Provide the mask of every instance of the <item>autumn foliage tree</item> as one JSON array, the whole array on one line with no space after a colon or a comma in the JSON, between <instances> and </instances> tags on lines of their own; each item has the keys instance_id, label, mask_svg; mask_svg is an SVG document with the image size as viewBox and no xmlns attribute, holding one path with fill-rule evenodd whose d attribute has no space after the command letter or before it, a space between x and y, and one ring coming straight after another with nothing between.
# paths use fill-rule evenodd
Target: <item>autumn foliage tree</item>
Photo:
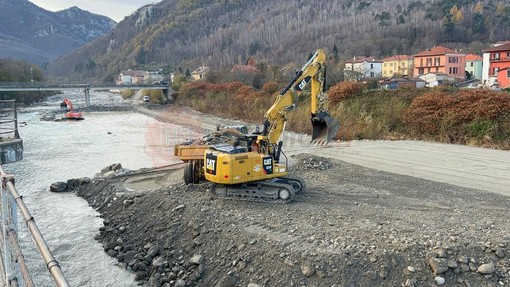
<instances>
[{"instance_id":1,"label":"autumn foliage tree","mask_svg":"<svg viewBox=\"0 0 510 287\"><path fill-rule=\"evenodd\" d=\"M351 97L355 97L361 95L364 88L362 83L344 81L337 84L331 87L328 92L328 99L331 104L336 104L342 101L347 98Z\"/></svg>"}]
</instances>

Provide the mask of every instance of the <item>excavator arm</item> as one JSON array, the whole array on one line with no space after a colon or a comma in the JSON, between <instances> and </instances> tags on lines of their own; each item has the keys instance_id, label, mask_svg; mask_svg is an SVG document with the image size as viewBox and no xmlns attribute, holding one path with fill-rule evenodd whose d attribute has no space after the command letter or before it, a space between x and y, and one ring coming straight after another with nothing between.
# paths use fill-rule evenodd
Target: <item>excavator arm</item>
<instances>
[{"instance_id":1,"label":"excavator arm","mask_svg":"<svg viewBox=\"0 0 510 287\"><path fill-rule=\"evenodd\" d=\"M257 137L257 142L261 148L261 152L268 153L274 152L274 147L280 145L281 137L285 129L286 117L287 112L294 110L297 106L298 98L311 81L311 110L312 132L312 141L323 142L327 143L333 139L339 129L339 124L337 120L332 117L326 112L325 107L326 96L325 92L326 86L326 54L322 49L318 49L310 59L296 74L286 87L280 93L273 104L265 114L264 128L261 134Z\"/></svg>"}]
</instances>

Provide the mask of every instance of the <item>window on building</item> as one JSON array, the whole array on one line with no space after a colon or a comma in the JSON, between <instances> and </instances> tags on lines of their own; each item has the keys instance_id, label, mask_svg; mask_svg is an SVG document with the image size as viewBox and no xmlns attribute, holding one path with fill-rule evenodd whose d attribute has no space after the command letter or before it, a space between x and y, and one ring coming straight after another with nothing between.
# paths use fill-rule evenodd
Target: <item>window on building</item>
<instances>
[{"instance_id":1,"label":"window on building","mask_svg":"<svg viewBox=\"0 0 510 287\"><path fill-rule=\"evenodd\" d=\"M426 66L432 66L432 58L427 58L426 61Z\"/></svg>"},{"instance_id":2,"label":"window on building","mask_svg":"<svg viewBox=\"0 0 510 287\"><path fill-rule=\"evenodd\" d=\"M455 75L459 73L459 68L457 67L450 67L449 70L449 74Z\"/></svg>"},{"instance_id":3,"label":"window on building","mask_svg":"<svg viewBox=\"0 0 510 287\"><path fill-rule=\"evenodd\" d=\"M499 60L500 58L500 54L498 53L494 53L493 56L493 60Z\"/></svg>"},{"instance_id":4,"label":"window on building","mask_svg":"<svg viewBox=\"0 0 510 287\"><path fill-rule=\"evenodd\" d=\"M474 67L474 62L470 62L470 67Z\"/></svg>"},{"instance_id":5,"label":"window on building","mask_svg":"<svg viewBox=\"0 0 510 287\"><path fill-rule=\"evenodd\" d=\"M370 77L373 78L375 77L375 73L374 72L370 72Z\"/></svg>"},{"instance_id":6,"label":"window on building","mask_svg":"<svg viewBox=\"0 0 510 287\"><path fill-rule=\"evenodd\" d=\"M459 58L457 57L448 57L448 62L451 63L457 63L459 62Z\"/></svg>"},{"instance_id":7,"label":"window on building","mask_svg":"<svg viewBox=\"0 0 510 287\"><path fill-rule=\"evenodd\" d=\"M510 78L510 69L508 69L507 72L507 78Z\"/></svg>"},{"instance_id":8,"label":"window on building","mask_svg":"<svg viewBox=\"0 0 510 287\"><path fill-rule=\"evenodd\" d=\"M370 64L370 69L373 69L373 64Z\"/></svg>"},{"instance_id":9,"label":"window on building","mask_svg":"<svg viewBox=\"0 0 510 287\"><path fill-rule=\"evenodd\" d=\"M420 61L420 66L423 67L423 58L421 58Z\"/></svg>"},{"instance_id":10,"label":"window on building","mask_svg":"<svg viewBox=\"0 0 510 287\"><path fill-rule=\"evenodd\" d=\"M439 57L435 57L434 60L434 65L436 66L440 66L440 58Z\"/></svg>"},{"instance_id":11,"label":"window on building","mask_svg":"<svg viewBox=\"0 0 510 287\"><path fill-rule=\"evenodd\" d=\"M423 75L424 73L424 68L418 68L418 73L419 75Z\"/></svg>"},{"instance_id":12,"label":"window on building","mask_svg":"<svg viewBox=\"0 0 510 287\"><path fill-rule=\"evenodd\" d=\"M384 67L387 67L388 63L384 63Z\"/></svg>"}]
</instances>

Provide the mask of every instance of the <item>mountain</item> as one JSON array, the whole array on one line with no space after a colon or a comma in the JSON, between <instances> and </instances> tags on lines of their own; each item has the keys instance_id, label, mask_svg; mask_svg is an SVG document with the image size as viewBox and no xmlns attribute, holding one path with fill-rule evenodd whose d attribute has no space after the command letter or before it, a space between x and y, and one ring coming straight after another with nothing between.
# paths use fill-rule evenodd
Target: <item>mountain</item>
<instances>
[{"instance_id":1,"label":"mountain","mask_svg":"<svg viewBox=\"0 0 510 287\"><path fill-rule=\"evenodd\" d=\"M302 0L282 1L260 0L166 0L153 5L146 5L119 23L114 30L53 63L48 70L56 76L74 75L79 80L85 76L110 81L122 70L154 65L170 70L192 70L198 66L207 65L214 67L230 67L235 64L244 64L250 56L259 62L282 65L290 63L301 63L317 48L325 48L336 61L350 59L354 56L366 56L383 57L396 54L413 54L436 45L443 45L465 51L479 52L491 42L510 39L510 5L505 1L481 0L366 0L362 1L346 0Z\"/></svg>"},{"instance_id":2,"label":"mountain","mask_svg":"<svg viewBox=\"0 0 510 287\"><path fill-rule=\"evenodd\" d=\"M52 12L45 10L26 0L0 0L0 58L8 58L21 59L30 62L40 64L53 60L80 47L114 28L116 23L107 17L93 14L75 7L57 12Z\"/></svg>"}]
</instances>

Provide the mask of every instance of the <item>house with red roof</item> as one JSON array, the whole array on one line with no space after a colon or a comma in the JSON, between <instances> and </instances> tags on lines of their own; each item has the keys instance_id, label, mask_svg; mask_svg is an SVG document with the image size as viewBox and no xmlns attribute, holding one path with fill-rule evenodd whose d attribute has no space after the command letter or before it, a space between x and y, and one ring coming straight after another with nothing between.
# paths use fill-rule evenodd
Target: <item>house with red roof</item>
<instances>
[{"instance_id":1,"label":"house with red roof","mask_svg":"<svg viewBox=\"0 0 510 287\"><path fill-rule=\"evenodd\" d=\"M382 65L382 77L386 78L401 77L407 78L411 78L413 74L413 60L411 56L405 55L396 55L382 59L383 64Z\"/></svg>"},{"instance_id":2,"label":"house with red roof","mask_svg":"<svg viewBox=\"0 0 510 287\"><path fill-rule=\"evenodd\" d=\"M441 46L436 46L436 47L420 52L414 55L414 67L413 72L415 76L424 75L431 73L442 73L446 74L450 77L456 78L461 80L465 80L465 67L466 55L453 49Z\"/></svg>"},{"instance_id":3,"label":"house with red roof","mask_svg":"<svg viewBox=\"0 0 510 287\"><path fill-rule=\"evenodd\" d=\"M480 80L482 79L483 65L483 59L480 55L472 54L467 54L466 57L466 64L465 69L467 80L473 79Z\"/></svg>"},{"instance_id":4,"label":"house with red roof","mask_svg":"<svg viewBox=\"0 0 510 287\"><path fill-rule=\"evenodd\" d=\"M483 59L486 66L484 73L484 85L489 86L496 86L500 88L506 88L510 87L510 43L507 43L496 46L494 46L483 51L484 53Z\"/></svg>"}]
</instances>

